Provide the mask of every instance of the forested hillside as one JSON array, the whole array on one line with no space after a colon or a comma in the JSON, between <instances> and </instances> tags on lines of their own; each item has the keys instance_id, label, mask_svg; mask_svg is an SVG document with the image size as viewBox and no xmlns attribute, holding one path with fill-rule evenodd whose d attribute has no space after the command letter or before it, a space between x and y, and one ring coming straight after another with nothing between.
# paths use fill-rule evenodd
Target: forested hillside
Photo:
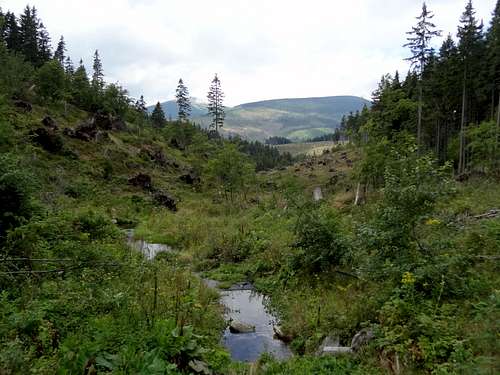
<instances>
[{"instance_id":1,"label":"forested hillside","mask_svg":"<svg viewBox=\"0 0 500 375\"><path fill-rule=\"evenodd\" d=\"M74 67L62 36L53 50L50 36L34 7L27 6L21 15L0 10L0 374L368 374L499 374L500 256L500 0L496 5L490 25L481 25L469 0L459 23L458 33L447 38L439 52L431 48L436 28L425 4L415 26L407 36L412 69L403 80L398 73L384 76L374 93L372 106L345 116L335 140L349 140L324 147L322 154L295 159L271 146L291 147L285 138L276 137L267 144L220 136L225 123L220 82L216 74L209 90L210 128L202 129L192 123L190 96L181 79L177 88L178 119L169 122L159 102L149 114L143 98L132 99L124 87L105 81L105 51L95 51L91 70L81 62ZM280 361L264 346L252 361L238 362L225 338L231 334L242 340L261 335L251 323L229 320L224 295L251 290L248 301L255 314L258 294L275 318L271 332L292 355Z\"/></svg>"},{"instance_id":2,"label":"forested hillside","mask_svg":"<svg viewBox=\"0 0 500 375\"><path fill-rule=\"evenodd\" d=\"M299 141L334 132L340 125L342 117L361 111L365 107L370 105L369 101L359 97L349 96L336 96L330 97L279 99L242 104L234 107L228 107L226 111L225 126L222 134L235 135L251 140L263 141L269 137L282 136ZM201 104L198 100L194 100L192 117L194 122L208 127L211 120L207 113L206 105ZM177 108L174 100L162 103L165 114L169 117L175 118L177 114Z\"/></svg>"}]
</instances>

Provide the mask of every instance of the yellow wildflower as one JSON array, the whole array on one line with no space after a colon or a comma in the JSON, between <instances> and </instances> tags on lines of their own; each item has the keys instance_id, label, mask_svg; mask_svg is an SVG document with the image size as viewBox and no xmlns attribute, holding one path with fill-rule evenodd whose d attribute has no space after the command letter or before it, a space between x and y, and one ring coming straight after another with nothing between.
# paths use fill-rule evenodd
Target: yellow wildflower
<instances>
[{"instance_id":1,"label":"yellow wildflower","mask_svg":"<svg viewBox=\"0 0 500 375\"><path fill-rule=\"evenodd\" d=\"M402 280L401 280L404 285L411 285L415 283L415 279L414 275L410 272L405 272L404 274L403 272Z\"/></svg>"},{"instance_id":2,"label":"yellow wildflower","mask_svg":"<svg viewBox=\"0 0 500 375\"><path fill-rule=\"evenodd\" d=\"M441 224L441 221L438 219L433 218L429 218L425 223L426 225L433 226Z\"/></svg>"}]
</instances>

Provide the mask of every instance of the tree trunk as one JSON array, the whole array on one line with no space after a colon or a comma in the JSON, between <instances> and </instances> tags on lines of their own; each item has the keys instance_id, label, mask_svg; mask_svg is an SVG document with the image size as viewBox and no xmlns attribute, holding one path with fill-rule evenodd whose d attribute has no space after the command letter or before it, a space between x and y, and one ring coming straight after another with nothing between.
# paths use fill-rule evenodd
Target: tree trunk
<instances>
[{"instance_id":1,"label":"tree trunk","mask_svg":"<svg viewBox=\"0 0 500 375\"><path fill-rule=\"evenodd\" d=\"M422 130L422 110L423 102L422 104L423 97L423 93L422 82L420 78L419 89L418 109L417 130L417 144L420 151L421 146Z\"/></svg>"},{"instance_id":2,"label":"tree trunk","mask_svg":"<svg viewBox=\"0 0 500 375\"><path fill-rule=\"evenodd\" d=\"M439 120L437 120L436 127L436 145L435 143L436 151L436 156L439 161L440 159L440 124Z\"/></svg>"},{"instance_id":3,"label":"tree trunk","mask_svg":"<svg viewBox=\"0 0 500 375\"><path fill-rule=\"evenodd\" d=\"M466 76L468 70L464 69L463 85L462 98L462 104L461 119L459 139L460 141L459 156L459 160L458 173L460 174L464 173L465 169L465 144L464 140L465 122L465 118L466 110L465 112L466 102Z\"/></svg>"},{"instance_id":4,"label":"tree trunk","mask_svg":"<svg viewBox=\"0 0 500 375\"><path fill-rule=\"evenodd\" d=\"M498 138L500 137L500 94L499 92L498 99L497 118L497 130L495 133L495 153L493 154L493 158L498 159ZM497 160L496 164L498 165L498 160Z\"/></svg>"},{"instance_id":5,"label":"tree trunk","mask_svg":"<svg viewBox=\"0 0 500 375\"><path fill-rule=\"evenodd\" d=\"M357 186L355 199L354 204L356 206L360 204L362 197L361 189L362 185L360 181Z\"/></svg>"}]
</instances>

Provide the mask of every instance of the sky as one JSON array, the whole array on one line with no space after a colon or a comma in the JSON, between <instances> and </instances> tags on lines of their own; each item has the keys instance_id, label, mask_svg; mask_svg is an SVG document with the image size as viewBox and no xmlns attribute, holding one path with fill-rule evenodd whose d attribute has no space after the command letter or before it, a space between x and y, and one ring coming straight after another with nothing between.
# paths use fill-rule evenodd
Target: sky
<instances>
[{"instance_id":1,"label":"sky","mask_svg":"<svg viewBox=\"0 0 500 375\"><path fill-rule=\"evenodd\" d=\"M135 99L143 94L149 104L174 98L177 81L182 78L193 96L204 101L212 78L216 72L222 83L226 106L267 99L343 95L354 95L369 98L383 74L398 70L404 73L410 68L404 58L408 56L407 48L402 47L406 40L406 33L415 23L415 17L420 14L422 2L418 0L129 0L32 0L28 3L36 7L55 44L60 35L64 35L71 58L76 62L82 58L88 70L91 71L93 51L99 50L103 64L107 82L122 84ZM449 33L455 36L459 19L467 0L427 0L428 8L435 13L434 21L445 37ZM473 0L477 19L483 19L488 26L496 0ZM0 0L1 8L19 14L27 4L26 0ZM438 48L443 38L436 38L435 44Z\"/></svg>"}]
</instances>

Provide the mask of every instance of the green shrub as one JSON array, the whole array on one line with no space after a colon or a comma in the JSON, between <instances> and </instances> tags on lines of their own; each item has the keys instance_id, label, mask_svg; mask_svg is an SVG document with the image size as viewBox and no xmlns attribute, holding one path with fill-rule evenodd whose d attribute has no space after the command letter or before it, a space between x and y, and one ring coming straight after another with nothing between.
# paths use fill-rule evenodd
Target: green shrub
<instances>
[{"instance_id":1,"label":"green shrub","mask_svg":"<svg viewBox=\"0 0 500 375\"><path fill-rule=\"evenodd\" d=\"M338 216L333 210L319 207L315 204L306 204L300 211L295 228L295 232L297 239L293 246L294 252L291 261L291 268L298 271L318 273L317 272L332 270L330 269L343 265L347 262L346 256L348 252L348 248L346 239L340 228L340 222Z\"/></svg>"},{"instance_id":2,"label":"green shrub","mask_svg":"<svg viewBox=\"0 0 500 375\"><path fill-rule=\"evenodd\" d=\"M33 214L35 210L32 197L33 183L30 176L22 170L20 163L12 156L6 154L0 156L0 246L5 239L7 232L27 221Z\"/></svg>"}]
</instances>

